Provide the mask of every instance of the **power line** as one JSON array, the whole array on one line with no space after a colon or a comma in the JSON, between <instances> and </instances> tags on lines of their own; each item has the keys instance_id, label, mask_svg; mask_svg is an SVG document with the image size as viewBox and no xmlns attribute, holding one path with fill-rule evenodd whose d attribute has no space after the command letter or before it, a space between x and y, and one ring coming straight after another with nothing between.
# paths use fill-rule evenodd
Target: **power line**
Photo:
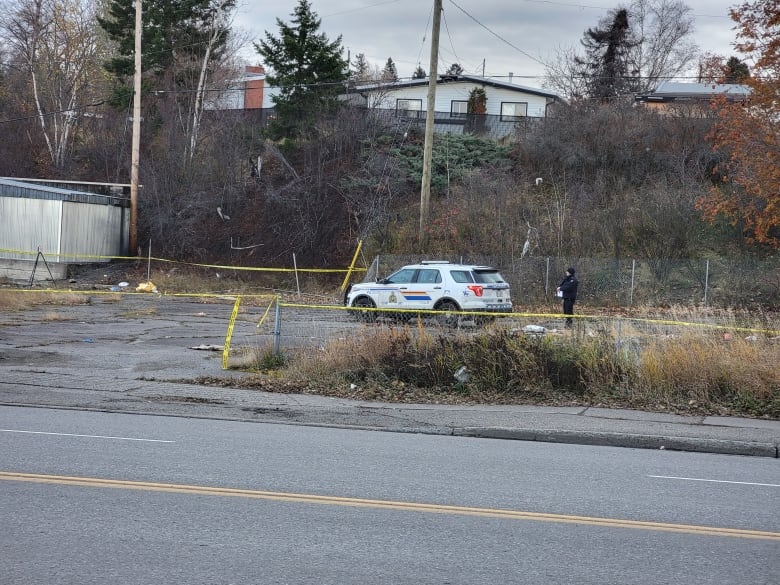
<instances>
[{"instance_id":1,"label":"power line","mask_svg":"<svg viewBox=\"0 0 780 585\"><path fill-rule=\"evenodd\" d=\"M473 21L506 44L530 59L541 65L546 66L545 63L513 44L485 25L460 6L453 0L450 0L451 3Z\"/></svg>"}]
</instances>

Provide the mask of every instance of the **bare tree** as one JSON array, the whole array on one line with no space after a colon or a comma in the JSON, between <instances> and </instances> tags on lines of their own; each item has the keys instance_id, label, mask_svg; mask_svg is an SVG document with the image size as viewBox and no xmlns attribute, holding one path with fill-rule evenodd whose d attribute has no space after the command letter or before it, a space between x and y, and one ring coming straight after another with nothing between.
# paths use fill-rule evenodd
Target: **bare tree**
<instances>
[{"instance_id":1,"label":"bare tree","mask_svg":"<svg viewBox=\"0 0 780 585\"><path fill-rule=\"evenodd\" d=\"M54 167L62 168L67 160L79 123L87 108L97 100L94 81L100 77L101 44L95 18L95 3L91 0L7 0L2 7L0 26L6 41L10 58L21 65L29 81L30 98L34 105L39 127Z\"/></svg>"},{"instance_id":2,"label":"bare tree","mask_svg":"<svg viewBox=\"0 0 780 585\"><path fill-rule=\"evenodd\" d=\"M640 42L629 51L634 68L638 73L638 90L642 92L654 89L660 81L679 76L690 71L695 66L699 49L692 39L694 29L692 11L682 0L633 0L629 12L632 29Z\"/></svg>"},{"instance_id":3,"label":"bare tree","mask_svg":"<svg viewBox=\"0 0 780 585\"><path fill-rule=\"evenodd\" d=\"M209 18L206 22L203 33L205 46L200 65L200 69L195 94L195 100L192 108L189 132L190 139L187 154L190 162L195 155L199 137L201 121L204 107L204 98L209 70L216 65L212 62L215 48L221 45L230 27L229 19L231 10L234 4L233 0L214 0L208 8Z\"/></svg>"},{"instance_id":4,"label":"bare tree","mask_svg":"<svg viewBox=\"0 0 780 585\"><path fill-rule=\"evenodd\" d=\"M662 80L684 75L695 67L699 49L692 41L694 27L690 8L680 0L633 0L629 8L611 10L598 27L585 31L582 42L586 55L579 55L574 47L559 48L553 61L545 64L546 70L545 86L573 99L603 94L607 87L618 95L651 90ZM623 10L626 18L622 18Z\"/></svg>"}]
</instances>

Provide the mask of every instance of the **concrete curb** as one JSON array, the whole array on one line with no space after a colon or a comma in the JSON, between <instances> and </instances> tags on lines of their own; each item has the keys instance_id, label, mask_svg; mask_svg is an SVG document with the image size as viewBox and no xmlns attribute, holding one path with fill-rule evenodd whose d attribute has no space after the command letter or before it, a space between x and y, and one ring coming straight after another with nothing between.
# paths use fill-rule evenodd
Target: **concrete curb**
<instances>
[{"instance_id":1,"label":"concrete curb","mask_svg":"<svg viewBox=\"0 0 780 585\"><path fill-rule=\"evenodd\" d=\"M504 428L489 428L465 427L453 430L453 435L458 436L558 443L650 449L668 450L776 458L780 457L780 445L768 442L754 442L716 439L679 437L618 433L578 431L542 430L523 430Z\"/></svg>"}]
</instances>

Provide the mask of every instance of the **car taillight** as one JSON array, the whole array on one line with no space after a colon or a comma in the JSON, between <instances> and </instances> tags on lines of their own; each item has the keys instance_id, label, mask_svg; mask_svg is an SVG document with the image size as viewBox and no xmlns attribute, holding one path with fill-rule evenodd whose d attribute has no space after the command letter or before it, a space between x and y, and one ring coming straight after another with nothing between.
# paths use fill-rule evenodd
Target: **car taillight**
<instances>
[{"instance_id":1,"label":"car taillight","mask_svg":"<svg viewBox=\"0 0 780 585\"><path fill-rule=\"evenodd\" d=\"M481 297L483 294L483 287L479 285L468 285L468 289L472 291L477 297Z\"/></svg>"}]
</instances>

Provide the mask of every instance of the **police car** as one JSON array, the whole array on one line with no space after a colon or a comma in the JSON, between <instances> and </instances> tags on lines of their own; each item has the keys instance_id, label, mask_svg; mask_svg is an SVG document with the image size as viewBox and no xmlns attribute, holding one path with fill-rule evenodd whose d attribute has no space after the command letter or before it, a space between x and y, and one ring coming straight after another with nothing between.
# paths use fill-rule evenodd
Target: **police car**
<instances>
[{"instance_id":1,"label":"police car","mask_svg":"<svg viewBox=\"0 0 780 585\"><path fill-rule=\"evenodd\" d=\"M389 276L374 283L366 282L351 285L345 296L345 306L364 309L353 312L364 321L373 321L380 317L390 315L396 318L411 319L417 310L433 310L445 313L445 324L455 324L458 318L451 313L461 311L486 313L512 312L510 286L496 269L488 266L454 264L444 261L424 261L418 264L404 266ZM398 312L377 311L372 309L394 309Z\"/></svg>"}]
</instances>

